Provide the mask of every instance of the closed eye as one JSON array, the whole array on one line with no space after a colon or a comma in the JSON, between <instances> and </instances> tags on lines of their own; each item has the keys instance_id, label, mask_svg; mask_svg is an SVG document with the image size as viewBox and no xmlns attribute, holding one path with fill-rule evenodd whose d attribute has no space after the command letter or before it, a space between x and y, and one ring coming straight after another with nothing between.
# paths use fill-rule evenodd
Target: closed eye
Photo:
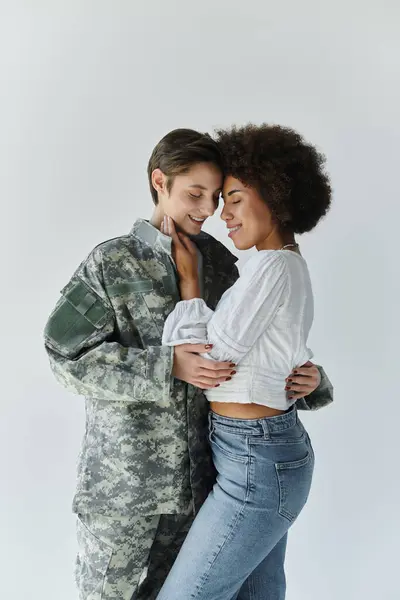
<instances>
[{"instance_id":1,"label":"closed eye","mask_svg":"<svg viewBox=\"0 0 400 600\"><path fill-rule=\"evenodd\" d=\"M202 196L202 194L198 195L197 195L190 193L189 192L189 196L196 199L200 199Z\"/></svg>"}]
</instances>

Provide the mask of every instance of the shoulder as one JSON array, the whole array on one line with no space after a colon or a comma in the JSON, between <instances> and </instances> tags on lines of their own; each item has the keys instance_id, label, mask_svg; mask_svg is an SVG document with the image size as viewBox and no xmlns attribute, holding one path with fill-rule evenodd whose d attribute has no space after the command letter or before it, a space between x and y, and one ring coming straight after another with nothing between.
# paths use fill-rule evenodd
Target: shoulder
<instances>
[{"instance_id":1,"label":"shoulder","mask_svg":"<svg viewBox=\"0 0 400 600\"><path fill-rule=\"evenodd\" d=\"M228 250L228 248L221 242L215 238L211 235L205 232L201 232L194 240L198 246L202 254L209 254L213 258L213 262L220 262L225 263L229 265L234 265L238 260L236 256Z\"/></svg>"},{"instance_id":2,"label":"shoulder","mask_svg":"<svg viewBox=\"0 0 400 600\"><path fill-rule=\"evenodd\" d=\"M249 258L244 265L242 269L241 275L252 275L250 274L266 275L285 276L288 269L286 258L283 252L272 250L261 250Z\"/></svg>"},{"instance_id":3,"label":"shoulder","mask_svg":"<svg viewBox=\"0 0 400 600\"><path fill-rule=\"evenodd\" d=\"M117 276L117 274L122 272L127 264L131 265L131 268L137 268L144 258L144 245L136 238L129 234L112 238L99 243L93 248L79 266L76 273L81 275L91 273L96 276L104 274L107 272Z\"/></svg>"},{"instance_id":4,"label":"shoulder","mask_svg":"<svg viewBox=\"0 0 400 600\"><path fill-rule=\"evenodd\" d=\"M115 263L119 263L127 259L140 261L153 257L153 252L151 247L144 243L137 237L131 234L126 234L102 242L95 246L88 256L89 259L95 262L101 262L105 261ZM146 256L150 253L151 257Z\"/></svg>"}]
</instances>

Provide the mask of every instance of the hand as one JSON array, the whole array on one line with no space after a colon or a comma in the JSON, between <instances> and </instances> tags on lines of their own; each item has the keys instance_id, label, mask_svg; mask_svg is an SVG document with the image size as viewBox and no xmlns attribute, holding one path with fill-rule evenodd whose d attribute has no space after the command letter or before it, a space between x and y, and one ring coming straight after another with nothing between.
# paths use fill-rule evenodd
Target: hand
<instances>
[{"instance_id":1,"label":"hand","mask_svg":"<svg viewBox=\"0 0 400 600\"><path fill-rule=\"evenodd\" d=\"M311 362L309 361L301 367L294 369L293 371L286 380L287 384L285 389L287 390L289 399L299 399L309 395L319 387L321 380L320 372L316 366Z\"/></svg>"},{"instance_id":2,"label":"hand","mask_svg":"<svg viewBox=\"0 0 400 600\"><path fill-rule=\"evenodd\" d=\"M235 365L229 362L216 362L199 356L200 353L206 353L210 351L211 345L186 344L174 347L174 360L172 373L174 377L191 384L202 389L210 389L218 386L232 377L235 373L234 369Z\"/></svg>"},{"instance_id":3,"label":"hand","mask_svg":"<svg viewBox=\"0 0 400 600\"><path fill-rule=\"evenodd\" d=\"M171 217L165 216L161 226L161 232L171 237L173 242L173 256L179 276L182 281L189 282L198 281L198 267L197 252L195 244L184 234L176 231L175 224Z\"/></svg>"}]
</instances>

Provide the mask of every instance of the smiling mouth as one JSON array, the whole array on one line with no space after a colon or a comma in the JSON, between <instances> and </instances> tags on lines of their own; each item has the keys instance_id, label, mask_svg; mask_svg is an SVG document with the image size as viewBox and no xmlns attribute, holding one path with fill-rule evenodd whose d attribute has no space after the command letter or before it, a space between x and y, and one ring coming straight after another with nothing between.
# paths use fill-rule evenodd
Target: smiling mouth
<instances>
[{"instance_id":1,"label":"smiling mouth","mask_svg":"<svg viewBox=\"0 0 400 600\"><path fill-rule=\"evenodd\" d=\"M194 222L198 224L201 224L205 222L206 218L192 217L194 216L188 215L190 219Z\"/></svg>"},{"instance_id":2,"label":"smiling mouth","mask_svg":"<svg viewBox=\"0 0 400 600\"><path fill-rule=\"evenodd\" d=\"M238 231L242 226L243 225L239 225L237 226L232 228L228 228L229 230L228 236L230 237Z\"/></svg>"}]
</instances>

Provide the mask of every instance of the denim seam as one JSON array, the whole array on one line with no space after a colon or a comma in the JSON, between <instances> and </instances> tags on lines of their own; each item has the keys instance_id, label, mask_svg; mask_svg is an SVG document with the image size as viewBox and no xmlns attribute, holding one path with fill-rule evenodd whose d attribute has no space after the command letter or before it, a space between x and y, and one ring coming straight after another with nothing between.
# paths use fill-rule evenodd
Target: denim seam
<instances>
[{"instance_id":1,"label":"denim seam","mask_svg":"<svg viewBox=\"0 0 400 600\"><path fill-rule=\"evenodd\" d=\"M279 514L284 518L291 523L294 521L294 517L287 511L282 507L283 501L282 503L283 494L284 496L283 491L278 471L275 464L275 469L278 482L279 493L278 510L278 514Z\"/></svg>"},{"instance_id":2,"label":"denim seam","mask_svg":"<svg viewBox=\"0 0 400 600\"><path fill-rule=\"evenodd\" d=\"M310 452L308 452L307 456L302 460L284 463L275 463L275 470L277 478L279 491L279 501L278 512L282 517L286 519L291 523L295 522L296 516L292 515L289 511L285 510L282 505L283 504L282 499L284 495L283 490L281 479L279 475L279 470L290 470L303 467L303 466L307 465L311 458Z\"/></svg>"},{"instance_id":3,"label":"denim seam","mask_svg":"<svg viewBox=\"0 0 400 600\"><path fill-rule=\"evenodd\" d=\"M215 440L213 442L213 434L215 433L215 429L213 425L209 432L209 440L210 444L214 444L223 455L237 463L246 465L248 462L248 456L243 458L241 458L237 456L232 453L232 454L225 450L220 446L218 444ZM236 437L240 438L243 438L243 435L239 436Z\"/></svg>"},{"instance_id":4,"label":"denim seam","mask_svg":"<svg viewBox=\"0 0 400 600\"><path fill-rule=\"evenodd\" d=\"M243 590L243 586L247 587L248 596L249 600L257 600L255 584L254 580L249 576L245 581L243 585L240 589L241 592Z\"/></svg>"},{"instance_id":5,"label":"denim seam","mask_svg":"<svg viewBox=\"0 0 400 600\"><path fill-rule=\"evenodd\" d=\"M293 445L304 443L306 439L305 435L303 435L299 438L295 438L283 440L279 440L272 438L258 437L250 436L250 443L255 446L259 446L266 445L266 446Z\"/></svg>"},{"instance_id":6,"label":"denim seam","mask_svg":"<svg viewBox=\"0 0 400 600\"><path fill-rule=\"evenodd\" d=\"M250 578L249 580L248 578L248 586L249 596L249 600L257 600L256 595L256 588L254 580Z\"/></svg>"},{"instance_id":7,"label":"denim seam","mask_svg":"<svg viewBox=\"0 0 400 600\"><path fill-rule=\"evenodd\" d=\"M235 426L227 425L220 423L218 423L217 427L222 431L223 431L237 437L241 436L246 435L256 436L261 435L261 430L260 432L254 431L254 434L253 431L252 433L250 428L243 428Z\"/></svg>"},{"instance_id":8,"label":"denim seam","mask_svg":"<svg viewBox=\"0 0 400 600\"><path fill-rule=\"evenodd\" d=\"M200 582L200 587L198 584L196 590L195 595L191 594L191 600L195 600L197 599L202 586L206 583L209 576L212 568L221 552L226 544L231 538L240 520L243 516L245 506L247 502L244 501L240 509L236 515L233 523L231 523L229 530L217 552L209 564L208 571L204 575Z\"/></svg>"},{"instance_id":9,"label":"denim seam","mask_svg":"<svg viewBox=\"0 0 400 600\"><path fill-rule=\"evenodd\" d=\"M215 445L222 454L230 460L231 460L239 464L244 464L245 466L248 462L248 458L245 457L242 459L226 451L222 448L214 441L213 442L211 438L212 434L210 434L210 443Z\"/></svg>"},{"instance_id":10,"label":"denim seam","mask_svg":"<svg viewBox=\"0 0 400 600\"><path fill-rule=\"evenodd\" d=\"M232 520L230 525L229 530L222 543L212 560L209 564L208 571L204 575L200 582L200 586L196 585L195 595L191 594L191 600L195 600L197 599L202 586L206 583L209 576L212 568L221 552L226 544L233 536L236 528L240 521L243 516L244 511L246 506L248 502L249 492L249 459L247 462L247 487L246 491L245 498L240 508Z\"/></svg>"},{"instance_id":11,"label":"denim seam","mask_svg":"<svg viewBox=\"0 0 400 600\"><path fill-rule=\"evenodd\" d=\"M252 469L254 462L252 459L251 452L251 444L249 438L247 436L246 440L248 452L248 459L247 480L247 487L246 491L245 502L247 502L251 491L255 491L255 485L252 485L252 478L251 480Z\"/></svg>"},{"instance_id":12,"label":"denim seam","mask_svg":"<svg viewBox=\"0 0 400 600\"><path fill-rule=\"evenodd\" d=\"M248 425L247 427L241 427L237 425L222 423L217 421L217 427L222 430L232 433L232 435L239 433L245 434L256 437L265 435L265 433L261 419L247 419ZM283 433L296 426L298 424L292 424L289 426L279 427L270 425L268 429L268 434L271 435L278 433ZM255 426L259 426L256 431ZM269 418L274 418L272 417L266 417Z\"/></svg>"}]
</instances>

